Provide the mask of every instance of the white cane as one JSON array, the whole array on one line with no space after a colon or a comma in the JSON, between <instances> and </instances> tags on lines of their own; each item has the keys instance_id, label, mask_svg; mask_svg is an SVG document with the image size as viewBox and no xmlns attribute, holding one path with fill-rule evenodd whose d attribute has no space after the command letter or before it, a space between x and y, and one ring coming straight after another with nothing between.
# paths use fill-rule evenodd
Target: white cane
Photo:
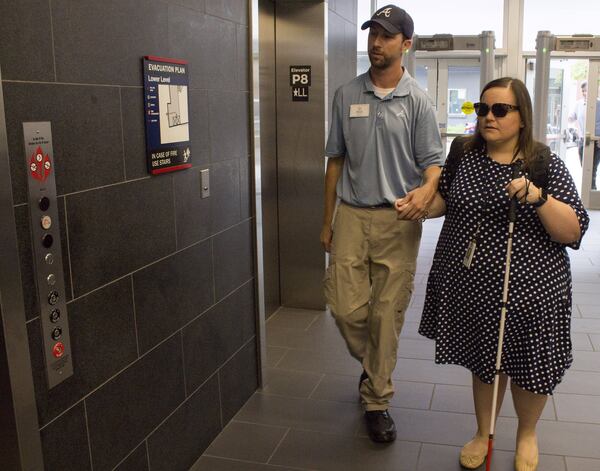
<instances>
[{"instance_id":1,"label":"white cane","mask_svg":"<svg viewBox=\"0 0 600 471\"><path fill-rule=\"evenodd\" d=\"M488 443L488 451L486 461L486 471L490 471L491 465L495 427L496 413L499 385L499 381L505 324L507 308L510 273L510 268L512 249L513 232L516 219L516 209L517 201L515 195L510 202L508 217L509 219L507 248L503 290L501 314L498 341L498 346L496 359L491 412L490 429ZM512 180L516 179L519 175L520 166L517 162L513 169Z\"/></svg>"}]
</instances>

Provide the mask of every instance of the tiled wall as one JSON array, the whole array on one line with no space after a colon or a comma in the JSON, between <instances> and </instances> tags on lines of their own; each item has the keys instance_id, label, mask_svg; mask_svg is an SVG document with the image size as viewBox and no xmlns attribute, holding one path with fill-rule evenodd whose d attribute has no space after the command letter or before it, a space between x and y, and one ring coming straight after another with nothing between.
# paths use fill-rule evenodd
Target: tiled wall
<instances>
[{"instance_id":1,"label":"tiled wall","mask_svg":"<svg viewBox=\"0 0 600 471\"><path fill-rule=\"evenodd\" d=\"M0 52L15 212L31 355L46 470L186 470L257 387L257 379L249 141L248 0L21 0L0 2ZM34 282L21 122L51 120L56 167L57 189L75 375L48 392L44 377L39 314ZM182 58L190 62L190 102L193 169L152 177L146 172L141 57L146 55ZM201 200L199 171L211 169L211 198Z\"/></svg>"}]
</instances>

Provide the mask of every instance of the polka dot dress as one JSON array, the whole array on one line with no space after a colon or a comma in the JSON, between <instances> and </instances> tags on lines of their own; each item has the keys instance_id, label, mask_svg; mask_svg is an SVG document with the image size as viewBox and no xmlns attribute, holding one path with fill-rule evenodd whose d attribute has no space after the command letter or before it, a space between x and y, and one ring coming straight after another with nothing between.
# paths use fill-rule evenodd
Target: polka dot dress
<instances>
[{"instance_id":1,"label":"polka dot dress","mask_svg":"<svg viewBox=\"0 0 600 471\"><path fill-rule=\"evenodd\" d=\"M428 281L425 303L419 333L436 341L435 362L443 364L457 364L466 367L486 383L492 383L494 378L508 233L508 216L509 200L505 187L511 179L512 166L497 163L480 150L466 152L451 183L446 169L442 173L439 190L446 202L447 212L436 250ZM553 242L543 227L532 205L518 203L517 218L514 229L508 304L501 369L517 385L534 393L551 394L572 362L572 347L570 335L571 297L571 279L569 258L564 244ZM572 179L562 160L553 154L549 164L547 193L571 206L576 213L583 236L589 221ZM470 268L464 266L463 261L469 244L479 223L478 243ZM578 241L568 246L574 249L580 247Z\"/></svg>"}]
</instances>

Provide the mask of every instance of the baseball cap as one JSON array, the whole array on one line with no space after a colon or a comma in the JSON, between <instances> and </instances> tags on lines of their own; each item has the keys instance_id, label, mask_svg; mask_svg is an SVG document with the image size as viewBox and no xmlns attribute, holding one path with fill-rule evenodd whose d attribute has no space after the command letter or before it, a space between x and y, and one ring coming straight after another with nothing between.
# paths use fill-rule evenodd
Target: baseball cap
<instances>
[{"instance_id":1,"label":"baseball cap","mask_svg":"<svg viewBox=\"0 0 600 471\"><path fill-rule=\"evenodd\" d=\"M366 21L361 27L363 31L374 24L378 24L390 33L395 34L401 33L408 39L412 38L414 31L414 22L408 13L404 10L394 5L387 5L377 10L373 15L370 20Z\"/></svg>"}]
</instances>

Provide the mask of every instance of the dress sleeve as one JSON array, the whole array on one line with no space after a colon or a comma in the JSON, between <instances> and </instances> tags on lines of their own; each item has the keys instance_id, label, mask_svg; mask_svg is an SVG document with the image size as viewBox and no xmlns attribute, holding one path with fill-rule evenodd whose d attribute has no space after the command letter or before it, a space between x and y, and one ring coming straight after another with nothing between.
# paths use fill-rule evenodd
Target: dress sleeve
<instances>
[{"instance_id":1,"label":"dress sleeve","mask_svg":"<svg viewBox=\"0 0 600 471\"><path fill-rule=\"evenodd\" d=\"M579 240L565 245L575 250L580 247L581 241L589 225L589 216L583 205L572 177L562 160L553 153L549 162L548 179L548 186L547 191L549 195L562 202L570 206L574 211L578 220L581 232Z\"/></svg>"},{"instance_id":2,"label":"dress sleeve","mask_svg":"<svg viewBox=\"0 0 600 471\"><path fill-rule=\"evenodd\" d=\"M448 167L444 166L441 172L438 188L440 194L446 203L448 202L451 184L452 181Z\"/></svg>"}]
</instances>

